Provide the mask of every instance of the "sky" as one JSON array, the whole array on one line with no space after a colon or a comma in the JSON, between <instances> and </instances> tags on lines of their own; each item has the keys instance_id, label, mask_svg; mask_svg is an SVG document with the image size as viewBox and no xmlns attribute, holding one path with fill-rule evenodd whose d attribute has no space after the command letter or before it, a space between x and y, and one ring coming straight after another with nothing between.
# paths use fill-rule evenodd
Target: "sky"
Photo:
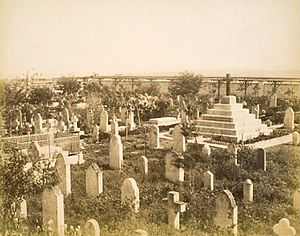
<instances>
[{"instance_id":1,"label":"sky","mask_svg":"<svg viewBox=\"0 0 300 236\"><path fill-rule=\"evenodd\" d=\"M93 73L101 75L126 74L175 74L181 71L192 71L206 75L222 75L228 72L234 75L241 74L263 76L300 76L300 0L137 0L100 0L96 1L88 0L0 0L0 77L13 77L19 75L38 73L45 77L68 75L89 75Z\"/></svg>"}]
</instances>

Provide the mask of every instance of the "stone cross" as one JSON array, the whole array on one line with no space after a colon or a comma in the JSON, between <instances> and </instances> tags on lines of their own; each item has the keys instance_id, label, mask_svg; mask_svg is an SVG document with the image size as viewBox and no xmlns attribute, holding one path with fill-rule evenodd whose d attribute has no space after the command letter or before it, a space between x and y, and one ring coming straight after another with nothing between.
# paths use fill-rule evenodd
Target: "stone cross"
<instances>
[{"instance_id":1,"label":"stone cross","mask_svg":"<svg viewBox=\"0 0 300 236\"><path fill-rule=\"evenodd\" d=\"M234 198L232 194L229 190L224 190L217 196L216 201L216 214L214 218L214 223L218 226L222 228L231 228L232 230L233 235L237 235L237 221L238 217L237 206Z\"/></svg>"},{"instance_id":2,"label":"stone cross","mask_svg":"<svg viewBox=\"0 0 300 236\"><path fill-rule=\"evenodd\" d=\"M184 135L182 133L181 127L180 125L176 125L174 128L173 133L173 150L179 153L182 153L186 151L186 144Z\"/></svg>"},{"instance_id":3,"label":"stone cross","mask_svg":"<svg viewBox=\"0 0 300 236\"><path fill-rule=\"evenodd\" d=\"M232 95L231 94L231 88L230 84L232 80L230 77L230 74L227 73L226 76L226 80L225 78L226 84L226 96Z\"/></svg>"},{"instance_id":4,"label":"stone cross","mask_svg":"<svg viewBox=\"0 0 300 236\"><path fill-rule=\"evenodd\" d=\"M84 235L87 236L100 236L100 229L99 225L97 221L93 219L89 219L84 225Z\"/></svg>"},{"instance_id":5,"label":"stone cross","mask_svg":"<svg viewBox=\"0 0 300 236\"><path fill-rule=\"evenodd\" d=\"M156 125L152 125L150 131L150 139L149 143L150 147L157 148L159 148L159 140L160 142L159 135L159 127Z\"/></svg>"},{"instance_id":6,"label":"stone cross","mask_svg":"<svg viewBox=\"0 0 300 236\"><path fill-rule=\"evenodd\" d=\"M138 212L139 208L139 189L135 180L136 179L130 178L128 178L124 180L121 190L121 199L122 203L128 204L132 209L134 212Z\"/></svg>"},{"instance_id":7,"label":"stone cross","mask_svg":"<svg viewBox=\"0 0 300 236\"><path fill-rule=\"evenodd\" d=\"M179 201L179 192L173 191L169 191L168 194L167 200L168 202L168 223L172 228L179 229L180 227L180 213L182 213L186 211L186 203L181 201Z\"/></svg>"},{"instance_id":8,"label":"stone cross","mask_svg":"<svg viewBox=\"0 0 300 236\"><path fill-rule=\"evenodd\" d=\"M285 110L284 115L284 127L288 129L293 130L295 126L294 125L294 112L292 108L290 107L289 107Z\"/></svg>"},{"instance_id":9,"label":"stone cross","mask_svg":"<svg viewBox=\"0 0 300 236\"><path fill-rule=\"evenodd\" d=\"M183 182L184 180L184 168L174 165L174 162L179 161L184 159L184 157L180 154L174 151L171 151L170 153L169 151L165 157L165 178L172 182Z\"/></svg>"},{"instance_id":10,"label":"stone cross","mask_svg":"<svg viewBox=\"0 0 300 236\"><path fill-rule=\"evenodd\" d=\"M214 189L214 176L212 172L208 171L204 173L203 177L204 187L208 189L209 191L213 191Z\"/></svg>"},{"instance_id":11,"label":"stone cross","mask_svg":"<svg viewBox=\"0 0 300 236\"><path fill-rule=\"evenodd\" d=\"M256 157L257 167L259 169L264 169L262 170L266 171L266 152L264 148L261 148L257 149Z\"/></svg>"},{"instance_id":12,"label":"stone cross","mask_svg":"<svg viewBox=\"0 0 300 236\"><path fill-rule=\"evenodd\" d=\"M252 202L253 200L253 184L251 180L250 179L246 179L243 184L243 200L246 202Z\"/></svg>"},{"instance_id":13,"label":"stone cross","mask_svg":"<svg viewBox=\"0 0 300 236\"><path fill-rule=\"evenodd\" d=\"M43 213L42 214L44 219L46 223L51 222L53 222L54 230L55 235L62 236L64 236L64 226L65 228L64 219L64 208L63 195L59 187L55 186L51 188L53 189L45 189L42 196L42 209Z\"/></svg>"},{"instance_id":14,"label":"stone cross","mask_svg":"<svg viewBox=\"0 0 300 236\"><path fill-rule=\"evenodd\" d=\"M138 158L138 168L142 174L146 175L147 173L148 175L148 159L144 156L142 156Z\"/></svg>"},{"instance_id":15,"label":"stone cross","mask_svg":"<svg viewBox=\"0 0 300 236\"><path fill-rule=\"evenodd\" d=\"M123 145L121 141L121 137L118 135L112 135L110 139L109 150L109 164L112 169L121 169L122 164L123 160Z\"/></svg>"},{"instance_id":16,"label":"stone cross","mask_svg":"<svg viewBox=\"0 0 300 236\"><path fill-rule=\"evenodd\" d=\"M282 218L278 223L273 226L273 231L276 235L281 236L294 236L296 235L296 231L294 227L290 226L290 223L288 219L286 218Z\"/></svg>"},{"instance_id":17,"label":"stone cross","mask_svg":"<svg viewBox=\"0 0 300 236\"><path fill-rule=\"evenodd\" d=\"M65 196L69 195L71 192L71 176L70 165L66 160L62 153L59 153L56 157L55 167L56 167L58 174L60 178L60 182L58 185L60 189Z\"/></svg>"},{"instance_id":18,"label":"stone cross","mask_svg":"<svg viewBox=\"0 0 300 236\"><path fill-rule=\"evenodd\" d=\"M300 136L299 132L295 131L294 133L293 131L292 137L292 141L293 145L297 146L298 144L299 146L300 140Z\"/></svg>"},{"instance_id":19,"label":"stone cross","mask_svg":"<svg viewBox=\"0 0 300 236\"><path fill-rule=\"evenodd\" d=\"M94 163L90 165L86 171L86 191L87 195L93 197L97 197L99 194L103 192L103 174L102 172L96 163Z\"/></svg>"},{"instance_id":20,"label":"stone cross","mask_svg":"<svg viewBox=\"0 0 300 236\"><path fill-rule=\"evenodd\" d=\"M107 111L103 110L100 114L100 130L104 132L108 132L108 115Z\"/></svg>"}]
</instances>

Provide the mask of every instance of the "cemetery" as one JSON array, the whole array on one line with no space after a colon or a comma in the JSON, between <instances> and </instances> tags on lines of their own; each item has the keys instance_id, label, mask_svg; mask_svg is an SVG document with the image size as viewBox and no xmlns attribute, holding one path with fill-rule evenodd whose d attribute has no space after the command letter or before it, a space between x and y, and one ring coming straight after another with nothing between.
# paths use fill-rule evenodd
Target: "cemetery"
<instances>
[{"instance_id":1,"label":"cemetery","mask_svg":"<svg viewBox=\"0 0 300 236\"><path fill-rule=\"evenodd\" d=\"M300 128L299 121L300 101L298 96L277 97L275 89L269 91L268 95L259 96L256 90L248 88L243 97L238 96L231 86L230 74L218 83L204 84L201 75L184 72L178 79L171 82L167 93L160 92L158 84L153 81L149 84L137 84L134 90L125 86L122 80L110 86L93 80L82 83L74 79L65 79L57 82L54 87L22 87L2 82L1 93L5 95L0 107L2 112L0 179L0 235L143 235L298 235L300 231L300 153ZM227 88L223 95L220 91L220 84Z\"/></svg>"}]
</instances>

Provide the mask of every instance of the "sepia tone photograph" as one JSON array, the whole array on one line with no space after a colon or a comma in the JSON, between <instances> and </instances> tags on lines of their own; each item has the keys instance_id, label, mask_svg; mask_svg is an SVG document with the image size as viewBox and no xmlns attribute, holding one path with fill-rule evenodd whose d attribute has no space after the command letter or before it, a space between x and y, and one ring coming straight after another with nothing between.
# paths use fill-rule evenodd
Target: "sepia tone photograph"
<instances>
[{"instance_id":1,"label":"sepia tone photograph","mask_svg":"<svg viewBox=\"0 0 300 236\"><path fill-rule=\"evenodd\" d=\"M230 236L297 236L300 232L300 0L35 0L0 0L0 236Z\"/></svg>"}]
</instances>

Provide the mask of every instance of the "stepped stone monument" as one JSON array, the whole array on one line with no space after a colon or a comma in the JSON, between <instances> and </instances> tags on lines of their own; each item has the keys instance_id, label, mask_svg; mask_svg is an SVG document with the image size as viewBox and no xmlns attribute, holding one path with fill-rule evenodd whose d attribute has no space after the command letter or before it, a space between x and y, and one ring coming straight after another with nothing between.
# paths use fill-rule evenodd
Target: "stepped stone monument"
<instances>
[{"instance_id":1,"label":"stepped stone monument","mask_svg":"<svg viewBox=\"0 0 300 236\"><path fill-rule=\"evenodd\" d=\"M267 135L271 133L271 129L267 128L267 126L262 123L260 119L256 119L255 114L250 114L248 109L243 108L243 103L236 103L236 97L229 95L221 98L219 103L214 105L214 109L208 109L207 114L203 114L202 119L197 121L196 127L201 135L209 137L216 136L222 136L237 142L241 140L245 141L245 140L253 138L259 136L260 133L263 133Z\"/></svg>"}]
</instances>

